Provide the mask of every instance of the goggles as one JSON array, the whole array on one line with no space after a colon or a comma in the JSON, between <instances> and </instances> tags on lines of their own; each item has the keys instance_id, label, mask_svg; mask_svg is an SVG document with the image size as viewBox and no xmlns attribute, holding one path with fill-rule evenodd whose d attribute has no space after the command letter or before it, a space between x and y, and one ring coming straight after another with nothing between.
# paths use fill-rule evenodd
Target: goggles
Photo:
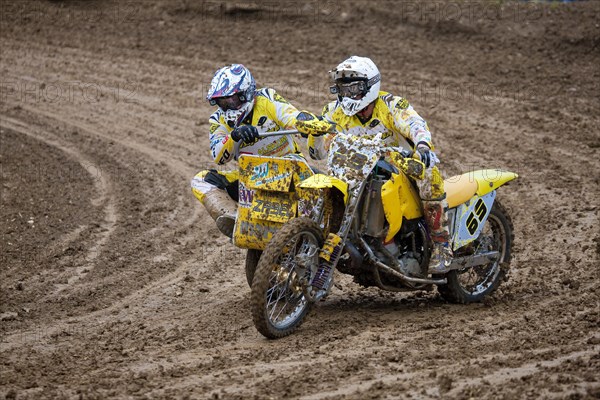
<instances>
[{"instance_id":1,"label":"goggles","mask_svg":"<svg viewBox=\"0 0 600 400\"><path fill-rule=\"evenodd\" d=\"M349 81L344 82L344 78L336 80L334 85L330 87L330 93L340 95L338 96L354 99L359 99L365 96L371 87L380 81L380 76L378 73L376 76L368 80L366 78Z\"/></svg>"},{"instance_id":2,"label":"goggles","mask_svg":"<svg viewBox=\"0 0 600 400\"><path fill-rule=\"evenodd\" d=\"M242 93L237 93L231 96L214 98L209 100L210 105L214 106L216 105L224 111L231 110L238 110L246 101L246 96Z\"/></svg>"},{"instance_id":3,"label":"goggles","mask_svg":"<svg viewBox=\"0 0 600 400\"><path fill-rule=\"evenodd\" d=\"M330 87L331 94L336 94L343 97L354 99L358 99L363 97L368 91L367 82L363 80L349 82L348 83L336 82L336 84Z\"/></svg>"}]
</instances>

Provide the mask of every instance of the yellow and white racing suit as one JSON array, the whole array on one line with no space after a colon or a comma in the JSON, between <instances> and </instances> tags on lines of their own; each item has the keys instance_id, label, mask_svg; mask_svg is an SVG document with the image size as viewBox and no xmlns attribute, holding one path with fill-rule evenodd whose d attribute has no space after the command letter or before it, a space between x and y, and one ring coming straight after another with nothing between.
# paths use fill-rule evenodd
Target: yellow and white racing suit
<instances>
[{"instance_id":1,"label":"yellow and white racing suit","mask_svg":"<svg viewBox=\"0 0 600 400\"><path fill-rule=\"evenodd\" d=\"M210 146L212 158L218 165L222 165L232 160L237 160L240 155L247 154L279 157L296 154L301 157L299 149L292 135L274 136L261 139L251 144L247 144L242 141L236 142L229 136L234 128L227 125L224 119L222 111L219 109L209 117L210 126L209 131ZM256 91L253 109L249 116L241 124L255 126L260 133L294 129L298 110L275 91L270 88L264 88ZM198 173L191 181L192 192L202 202L205 194L215 188L226 189L230 196L237 201L237 188L226 188L225 186L236 186L238 175L238 170L228 171L205 170ZM222 184L215 185L215 178L220 179L213 174L221 175ZM205 180L208 173L213 175L211 179Z\"/></svg>"},{"instance_id":2,"label":"yellow and white racing suit","mask_svg":"<svg viewBox=\"0 0 600 400\"><path fill-rule=\"evenodd\" d=\"M348 134L373 136L380 133L385 144L391 146L399 146L409 149L415 149L419 143L425 143L433 150L433 146L431 142L431 134L425 121L404 98L381 91L375 102L374 110L370 119L364 123L360 121L357 115L347 116L335 100L324 107L322 114L324 119L333 122L337 125L337 130ZM425 200L431 200L443 198L445 193L442 179L439 169L435 164L440 162L434 155L430 168L426 168L425 179L417 181L421 198ZM311 158L316 159L326 159L328 149L334 134L328 134L324 136L309 136L308 145Z\"/></svg>"}]
</instances>

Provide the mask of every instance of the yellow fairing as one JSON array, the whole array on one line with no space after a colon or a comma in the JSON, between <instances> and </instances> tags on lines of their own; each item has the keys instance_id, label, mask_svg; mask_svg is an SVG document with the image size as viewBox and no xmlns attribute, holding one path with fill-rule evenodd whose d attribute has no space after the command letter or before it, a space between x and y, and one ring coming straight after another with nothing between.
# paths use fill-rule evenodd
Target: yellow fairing
<instances>
[{"instance_id":1,"label":"yellow fairing","mask_svg":"<svg viewBox=\"0 0 600 400\"><path fill-rule=\"evenodd\" d=\"M264 190L269 191L288 192L294 179L298 182L308 176L312 175L310 168L305 162L296 159L247 155L243 155L239 160L240 176L247 188Z\"/></svg>"},{"instance_id":2,"label":"yellow fairing","mask_svg":"<svg viewBox=\"0 0 600 400\"><path fill-rule=\"evenodd\" d=\"M320 189L336 187L343 194L345 203L347 202L348 192L348 185L343 181L337 178L321 174L316 174L306 179L299 184L298 187L303 188Z\"/></svg>"},{"instance_id":3,"label":"yellow fairing","mask_svg":"<svg viewBox=\"0 0 600 400\"><path fill-rule=\"evenodd\" d=\"M290 219L296 217L298 205L298 192L294 189L304 179L312 175L312 171L304 159L296 158L281 158L246 155L242 155L239 160L239 194L238 211L233 238L234 243L237 247L263 250L274 234L282 225Z\"/></svg>"},{"instance_id":4,"label":"yellow fairing","mask_svg":"<svg viewBox=\"0 0 600 400\"><path fill-rule=\"evenodd\" d=\"M384 242L390 242L399 231L402 225L403 217L407 219L414 219L422 216L421 203L419 196L406 175L402 174L393 174L391 179L382 186L382 199L385 216L389 224L389 229Z\"/></svg>"},{"instance_id":5,"label":"yellow fairing","mask_svg":"<svg viewBox=\"0 0 600 400\"><path fill-rule=\"evenodd\" d=\"M476 194L482 196L495 190L499 187L512 180L516 179L518 175L514 173L495 169L489 169L487 170L481 170L467 173L450 178L444 181L444 188L446 193L446 197L449 207L453 208L464 203L470 199Z\"/></svg>"}]
</instances>

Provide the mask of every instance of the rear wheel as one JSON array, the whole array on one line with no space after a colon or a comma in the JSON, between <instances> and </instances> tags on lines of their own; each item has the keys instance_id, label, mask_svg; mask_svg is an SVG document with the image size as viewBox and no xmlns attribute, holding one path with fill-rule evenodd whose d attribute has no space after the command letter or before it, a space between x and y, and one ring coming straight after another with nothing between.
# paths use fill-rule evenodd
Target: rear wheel
<instances>
[{"instance_id":1,"label":"rear wheel","mask_svg":"<svg viewBox=\"0 0 600 400\"><path fill-rule=\"evenodd\" d=\"M454 270L446 274L447 284L438 286L438 290L443 297L449 301L463 304L480 301L496 290L499 285L504 279L508 269L511 257L511 248L514 237L512 223L506 209L496 200L480 235L472 244L473 254L497 250L500 254L498 259L487 264L461 270Z\"/></svg>"},{"instance_id":2,"label":"rear wheel","mask_svg":"<svg viewBox=\"0 0 600 400\"><path fill-rule=\"evenodd\" d=\"M251 307L254 323L258 331L266 337L272 339L287 336L298 328L309 311L312 305L303 294L304 280L310 278L311 266L318 265L318 253L323 244L323 235L317 224L308 218L295 218L284 225L273 237L262 254L252 283L251 300Z\"/></svg>"}]
</instances>

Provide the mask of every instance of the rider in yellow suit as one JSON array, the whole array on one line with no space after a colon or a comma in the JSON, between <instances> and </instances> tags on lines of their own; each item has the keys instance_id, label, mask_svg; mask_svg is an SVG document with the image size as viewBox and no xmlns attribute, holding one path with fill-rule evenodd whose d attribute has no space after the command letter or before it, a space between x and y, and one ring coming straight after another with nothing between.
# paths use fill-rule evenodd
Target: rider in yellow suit
<instances>
[{"instance_id":1,"label":"rider in yellow suit","mask_svg":"<svg viewBox=\"0 0 600 400\"><path fill-rule=\"evenodd\" d=\"M447 213L448 206L445 198L444 183L438 167L439 160L435 154L430 132L425 121L404 98L380 91L380 73L373 61L368 58L353 56L343 62L330 72L334 84L331 88L332 93L337 94L338 99L324 106L321 118L305 112L298 115L297 130L309 135L308 141L310 156L315 159L324 159L334 134L320 135L330 122L336 125L336 130L357 135L374 135L381 133L385 144L391 146L400 146L416 150L415 155L426 165L425 178L416 182L421 196L425 217L434 246L429 269L430 274L441 270L451 261L452 253L449 243L449 233Z\"/></svg>"},{"instance_id":2,"label":"rider in yellow suit","mask_svg":"<svg viewBox=\"0 0 600 400\"><path fill-rule=\"evenodd\" d=\"M259 133L294 129L298 110L271 88L256 89L256 84L249 70L241 64L233 64L218 70L213 77L207 97L211 105L219 107L210 117L209 138L212 158L219 166L236 159L242 154L249 154L279 157L286 156L302 156L292 135L276 136L259 139ZM204 206L215 221L220 231L228 237L232 236L237 208L238 194L238 171L217 171L213 169L199 172L191 181L192 192Z\"/></svg>"}]
</instances>

